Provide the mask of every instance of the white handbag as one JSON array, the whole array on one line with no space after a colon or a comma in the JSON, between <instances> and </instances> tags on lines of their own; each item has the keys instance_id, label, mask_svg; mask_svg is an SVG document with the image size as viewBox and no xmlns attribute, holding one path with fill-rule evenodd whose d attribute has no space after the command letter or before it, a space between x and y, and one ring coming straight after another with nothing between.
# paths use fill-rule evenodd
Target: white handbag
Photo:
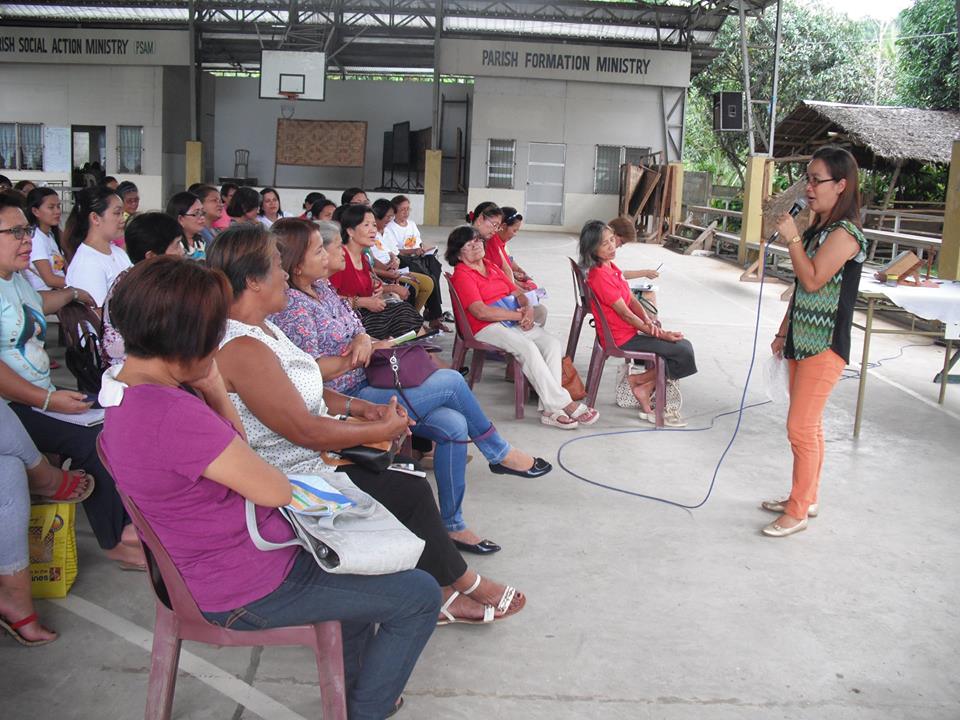
<instances>
[{"instance_id":1,"label":"white handbag","mask_svg":"<svg viewBox=\"0 0 960 720\"><path fill-rule=\"evenodd\" d=\"M284 543L274 543L264 539L257 526L254 503L246 500L246 520L248 532L255 546L262 551L270 551L292 546L301 546L311 554L322 569L335 574L379 575L414 569L425 547L425 542L400 523L383 505L357 487L342 473L330 473L324 478L340 492L354 502L355 506L342 511L331 517L319 517L301 514L285 507L279 509L294 529L296 538Z\"/></svg>"}]
</instances>

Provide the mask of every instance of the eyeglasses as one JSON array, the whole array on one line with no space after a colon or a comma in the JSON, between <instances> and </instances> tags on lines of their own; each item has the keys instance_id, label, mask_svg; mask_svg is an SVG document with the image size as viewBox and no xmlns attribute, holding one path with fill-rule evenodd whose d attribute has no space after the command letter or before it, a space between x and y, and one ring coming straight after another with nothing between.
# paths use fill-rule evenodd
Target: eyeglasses
<instances>
[{"instance_id":1,"label":"eyeglasses","mask_svg":"<svg viewBox=\"0 0 960 720\"><path fill-rule=\"evenodd\" d=\"M464 247L471 245L483 245L484 243L483 238L475 237L465 243L464 242Z\"/></svg>"},{"instance_id":2,"label":"eyeglasses","mask_svg":"<svg viewBox=\"0 0 960 720\"><path fill-rule=\"evenodd\" d=\"M28 226L16 226L14 227L0 230L0 233L10 233L17 241L21 241L26 237L32 237L32 229Z\"/></svg>"},{"instance_id":3,"label":"eyeglasses","mask_svg":"<svg viewBox=\"0 0 960 720\"><path fill-rule=\"evenodd\" d=\"M816 178L806 174L806 184L815 187L827 182L837 182L840 180L836 178Z\"/></svg>"},{"instance_id":4,"label":"eyeglasses","mask_svg":"<svg viewBox=\"0 0 960 720\"><path fill-rule=\"evenodd\" d=\"M191 213L189 212L181 213L181 216L188 216L192 217L197 218L203 217L205 214L203 210L199 210Z\"/></svg>"}]
</instances>

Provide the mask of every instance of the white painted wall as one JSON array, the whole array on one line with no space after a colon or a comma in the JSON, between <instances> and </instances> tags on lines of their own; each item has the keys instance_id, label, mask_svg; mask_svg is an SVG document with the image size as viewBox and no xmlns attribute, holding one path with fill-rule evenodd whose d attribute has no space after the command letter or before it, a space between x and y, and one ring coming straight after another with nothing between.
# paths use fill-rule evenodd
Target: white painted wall
<instances>
[{"instance_id":1,"label":"white painted wall","mask_svg":"<svg viewBox=\"0 0 960 720\"><path fill-rule=\"evenodd\" d=\"M283 165L278 168L276 184L281 187L302 188L339 188L336 195L346 187L357 186L369 189L381 185L383 132L392 130L394 123L410 121L412 131L432 126L432 85L424 82L392 82L327 80L325 101L299 101L294 104L294 119L351 120L368 122L365 168L304 167ZM263 184L273 184L277 119L281 118L281 106L290 104L285 101L259 99L258 79L217 78L215 88L215 126L214 179L233 175L235 150L242 147L250 150L249 174ZM443 93L450 99L462 99L469 90L466 86L451 85L443 87Z\"/></svg>"},{"instance_id":2,"label":"white painted wall","mask_svg":"<svg viewBox=\"0 0 960 720\"><path fill-rule=\"evenodd\" d=\"M496 79L479 77L475 80L468 203L470 209L485 200L514 206L524 212L530 142L562 143L566 146L563 223L562 227L527 225L530 229L579 231L585 221L592 219L609 220L617 214L617 196L593 194L596 145L621 145L662 150L664 141L659 87L621 85L544 80ZM489 189L486 185L488 143L490 139L516 139L514 186L511 190Z\"/></svg>"},{"instance_id":3,"label":"white painted wall","mask_svg":"<svg viewBox=\"0 0 960 720\"><path fill-rule=\"evenodd\" d=\"M163 67L29 64L5 64L0 75L0 122L42 123L47 126L68 127L72 125L101 125L106 127L107 152L106 157L106 174L131 180L139 186L142 210L161 207L163 200L162 134L163 114ZM144 127L142 175L118 175L117 170L117 125L134 125ZM6 170L1 172L12 179L59 180L70 183L70 173L28 172Z\"/></svg>"}]
</instances>

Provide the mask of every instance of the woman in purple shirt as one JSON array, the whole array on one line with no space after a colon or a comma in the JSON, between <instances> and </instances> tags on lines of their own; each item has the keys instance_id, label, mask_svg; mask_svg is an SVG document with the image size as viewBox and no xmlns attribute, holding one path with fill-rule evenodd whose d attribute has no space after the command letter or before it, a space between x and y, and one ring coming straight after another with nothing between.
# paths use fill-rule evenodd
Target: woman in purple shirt
<instances>
[{"instance_id":1,"label":"woman in purple shirt","mask_svg":"<svg viewBox=\"0 0 960 720\"><path fill-rule=\"evenodd\" d=\"M257 551L246 530L244 507L247 498L257 505L257 521L263 537L276 543L292 539L292 530L277 509L291 501L290 483L284 474L261 459L245 442L239 418L229 398L213 357L225 330L230 293L226 279L219 273L182 260L160 256L136 265L117 285L110 307L114 322L124 339L127 353L125 364L106 373L101 398L108 407L101 441L119 486L134 500L172 558L202 612L210 621L242 631L336 620L342 621L348 711L350 719L381 720L392 710L435 624L440 601L439 589L432 577L418 570L378 576L331 575L323 571L306 551L294 548L270 552Z\"/></svg>"}]
</instances>

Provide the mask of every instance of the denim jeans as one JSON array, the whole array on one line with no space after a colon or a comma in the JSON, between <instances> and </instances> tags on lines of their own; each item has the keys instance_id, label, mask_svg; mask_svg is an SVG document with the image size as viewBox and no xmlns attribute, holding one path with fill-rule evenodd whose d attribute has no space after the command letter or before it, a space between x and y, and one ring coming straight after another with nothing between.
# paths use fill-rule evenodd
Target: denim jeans
<instances>
[{"instance_id":1,"label":"denim jeans","mask_svg":"<svg viewBox=\"0 0 960 720\"><path fill-rule=\"evenodd\" d=\"M422 385L404 390L405 399L394 389L373 388L365 383L346 392L369 402L385 404L395 395L416 422L412 432L436 442L434 466L441 515L447 531L460 531L466 528L462 513L462 503L465 490L466 442L471 439L489 463L500 463L512 448L493 427L463 377L455 370L441 369L433 373Z\"/></svg>"},{"instance_id":2,"label":"denim jeans","mask_svg":"<svg viewBox=\"0 0 960 720\"><path fill-rule=\"evenodd\" d=\"M301 551L288 575L277 589L265 597L229 612L204 612L204 616L211 622L236 630L256 630L340 619L342 630L348 715L351 720L381 720L392 710L436 624L442 595L435 580L423 571L415 570L386 575L368 576L331 574L322 570L308 553ZM374 633L374 623L380 624Z\"/></svg>"},{"instance_id":3,"label":"denim jeans","mask_svg":"<svg viewBox=\"0 0 960 720\"><path fill-rule=\"evenodd\" d=\"M0 575L13 575L29 566L28 547L28 524L30 516L30 500L26 470L36 467L41 462L41 455L16 416L5 402L0 401Z\"/></svg>"}]
</instances>

